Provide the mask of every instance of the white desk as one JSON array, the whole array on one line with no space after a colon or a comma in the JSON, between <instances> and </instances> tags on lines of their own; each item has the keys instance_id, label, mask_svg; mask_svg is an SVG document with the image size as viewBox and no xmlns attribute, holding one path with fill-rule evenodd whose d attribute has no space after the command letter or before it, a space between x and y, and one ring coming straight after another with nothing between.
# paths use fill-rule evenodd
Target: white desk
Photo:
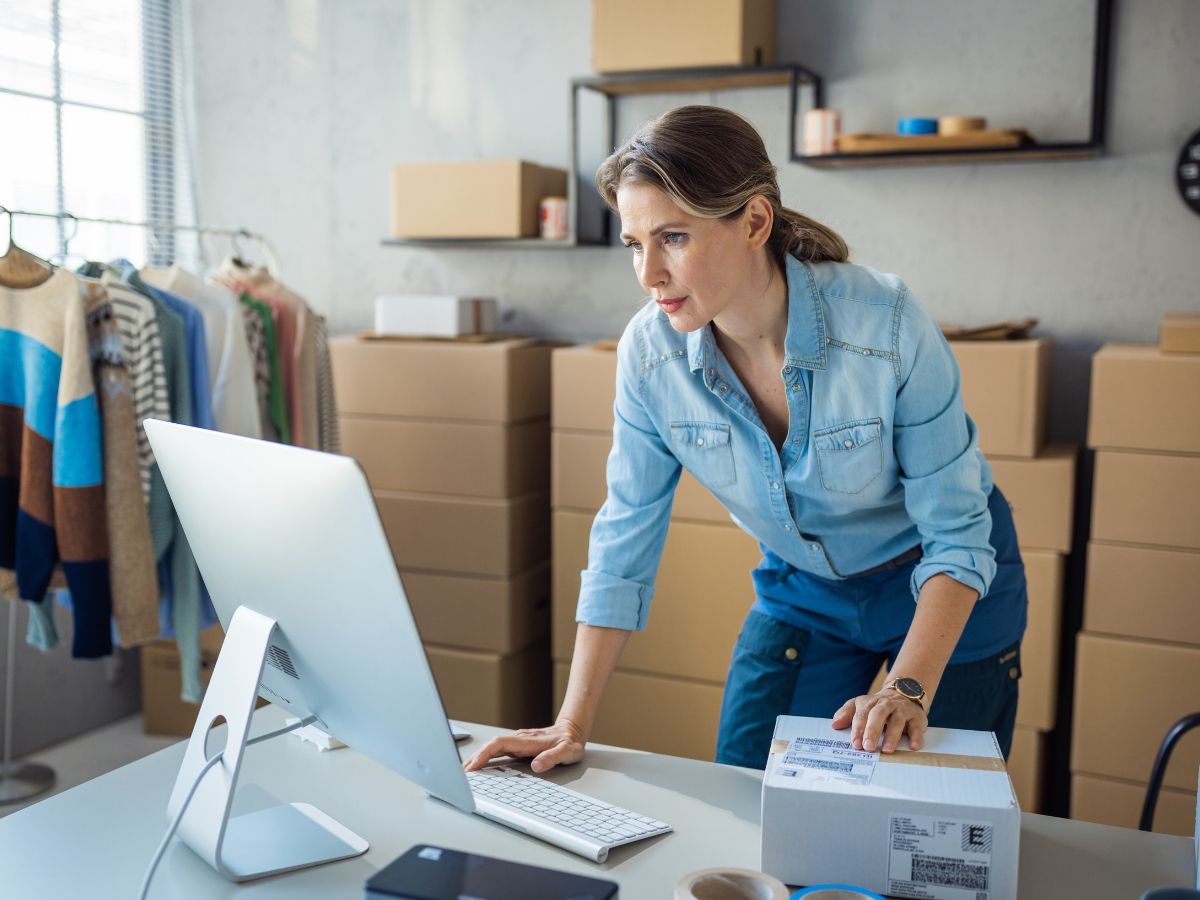
<instances>
[{"instance_id":1,"label":"white desk","mask_svg":"<svg viewBox=\"0 0 1200 900\"><path fill-rule=\"evenodd\" d=\"M676 881L685 873L712 866L757 868L761 775L755 771L600 746L590 747L584 764L555 770L552 779L673 824L676 832L613 851L606 865L597 865L431 799L419 787L350 749L322 753L290 734L247 750L237 812L285 801L308 800L372 842L369 852L355 859L238 886L226 882L177 841L168 849L151 890L151 898L361 898L364 881L415 843L430 843L607 878L619 882L623 900L670 898ZM184 748L181 743L0 820L0 898L133 898L166 824L164 810ZM1027 814L1023 816L1019 892L1021 900L1082 897L1133 900L1151 886L1195 884L1193 840ZM255 734L282 726L283 713L272 706L257 712ZM499 730L474 726L475 744Z\"/></svg>"}]
</instances>

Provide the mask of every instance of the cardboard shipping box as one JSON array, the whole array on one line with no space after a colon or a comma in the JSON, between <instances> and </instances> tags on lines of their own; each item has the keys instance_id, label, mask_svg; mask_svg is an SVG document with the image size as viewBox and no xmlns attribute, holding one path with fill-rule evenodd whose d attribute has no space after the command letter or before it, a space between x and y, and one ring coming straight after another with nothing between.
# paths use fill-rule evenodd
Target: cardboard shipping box
<instances>
[{"instance_id":1,"label":"cardboard shipping box","mask_svg":"<svg viewBox=\"0 0 1200 900\"><path fill-rule=\"evenodd\" d=\"M141 680L143 727L146 734L191 736L199 710L199 706L180 699L182 684L179 653L173 641L159 641L141 646ZM206 689L217 660L218 652L201 647L201 680Z\"/></svg>"},{"instance_id":2,"label":"cardboard shipping box","mask_svg":"<svg viewBox=\"0 0 1200 900\"><path fill-rule=\"evenodd\" d=\"M1173 724L1183 716L1196 712L1200 677L1200 647L1160 643L1080 633L1078 640L1074 719L1072 738L1071 770L1076 773L1104 776L1138 782L1147 780L1159 746ZM1176 746L1164 775L1164 785L1195 792L1200 761L1200 730L1185 734Z\"/></svg>"},{"instance_id":3,"label":"cardboard shipping box","mask_svg":"<svg viewBox=\"0 0 1200 900\"><path fill-rule=\"evenodd\" d=\"M543 490L505 499L469 498L375 490L375 500L398 568L510 578L548 559L550 554L549 519L549 494Z\"/></svg>"},{"instance_id":4,"label":"cardboard shipping box","mask_svg":"<svg viewBox=\"0 0 1200 900\"><path fill-rule=\"evenodd\" d=\"M647 628L632 635L619 660L622 668L647 673L724 683L734 643L755 596L750 572L762 559L755 541L735 526L672 521L656 581ZM585 568L592 515L556 510L553 514L554 580L552 624L554 659L569 660L573 652L581 570Z\"/></svg>"},{"instance_id":5,"label":"cardboard shipping box","mask_svg":"<svg viewBox=\"0 0 1200 900\"><path fill-rule=\"evenodd\" d=\"M340 414L430 418L501 424L546 417L549 413L551 347L528 339L507 339L484 343L414 340L391 340L342 337L329 341L337 405Z\"/></svg>"},{"instance_id":6,"label":"cardboard shipping box","mask_svg":"<svg viewBox=\"0 0 1200 900\"><path fill-rule=\"evenodd\" d=\"M923 751L886 754L852 750L847 731L833 731L829 719L779 716L762 784L761 870L789 884L849 883L881 894L953 900L985 893L989 900L1016 900L1021 811L994 735L987 732L929 728Z\"/></svg>"},{"instance_id":7,"label":"cardboard shipping box","mask_svg":"<svg viewBox=\"0 0 1200 900\"><path fill-rule=\"evenodd\" d=\"M1167 352L1190 353L1200 353L1200 313L1181 313L1166 313L1162 320L1160 332L1160 349Z\"/></svg>"},{"instance_id":8,"label":"cardboard shipping box","mask_svg":"<svg viewBox=\"0 0 1200 900\"><path fill-rule=\"evenodd\" d=\"M542 564L509 580L468 575L410 571L401 573L403 585L423 642L505 654L517 651L548 634L550 621L550 573L548 564Z\"/></svg>"},{"instance_id":9,"label":"cardboard shipping box","mask_svg":"<svg viewBox=\"0 0 1200 900\"><path fill-rule=\"evenodd\" d=\"M665 0L649 5L632 0L593 0L593 69L599 73L608 73L664 69L767 65L773 63L775 40L775 0Z\"/></svg>"},{"instance_id":10,"label":"cardboard shipping box","mask_svg":"<svg viewBox=\"0 0 1200 900\"><path fill-rule=\"evenodd\" d=\"M995 482L1011 506L1020 547L1069 553L1072 540L1076 446L1057 444L1048 446L1036 459L988 458Z\"/></svg>"},{"instance_id":11,"label":"cardboard shipping box","mask_svg":"<svg viewBox=\"0 0 1200 900\"><path fill-rule=\"evenodd\" d=\"M1132 829L1136 829L1139 824L1147 787L1144 782L1129 782L1074 773L1071 780L1071 818L1102 824ZM1197 809L1195 793L1165 787L1160 790L1153 823L1153 831L1190 837L1195 834Z\"/></svg>"},{"instance_id":12,"label":"cardboard shipping box","mask_svg":"<svg viewBox=\"0 0 1200 900\"><path fill-rule=\"evenodd\" d=\"M1020 807L1023 812L1041 812L1041 795L1046 758L1045 756L1046 734L1036 729L1018 726L1015 730L1012 747L1006 765Z\"/></svg>"},{"instance_id":13,"label":"cardboard shipping box","mask_svg":"<svg viewBox=\"0 0 1200 900\"><path fill-rule=\"evenodd\" d=\"M552 356L551 395L551 423L554 430L567 429L599 432L611 436L613 428L613 412L617 363L617 351L602 346L588 345L554 349Z\"/></svg>"},{"instance_id":14,"label":"cardboard shipping box","mask_svg":"<svg viewBox=\"0 0 1200 900\"><path fill-rule=\"evenodd\" d=\"M711 762L715 756L716 740L723 689L721 685L635 673L617 669L611 676L589 737L589 741ZM570 663L554 662L554 712L559 709L565 695Z\"/></svg>"},{"instance_id":15,"label":"cardboard shipping box","mask_svg":"<svg viewBox=\"0 0 1200 900\"><path fill-rule=\"evenodd\" d=\"M393 237L411 239L536 237L539 233L539 209L541 199L550 196L566 197L568 176L565 170L545 167L521 160L484 160L455 162L404 163L392 166L392 192L391 223Z\"/></svg>"},{"instance_id":16,"label":"cardboard shipping box","mask_svg":"<svg viewBox=\"0 0 1200 900\"><path fill-rule=\"evenodd\" d=\"M1093 356L1088 441L1090 447L1108 449L1130 449L1200 453L1200 415L1196 411L1200 395L1200 354L1169 354L1151 345L1108 344Z\"/></svg>"},{"instance_id":17,"label":"cardboard shipping box","mask_svg":"<svg viewBox=\"0 0 1200 900\"><path fill-rule=\"evenodd\" d=\"M350 416L340 418L343 453L355 458L365 470L373 490L432 493L495 499L506 498L549 488L549 427L546 419L506 425Z\"/></svg>"},{"instance_id":18,"label":"cardboard shipping box","mask_svg":"<svg viewBox=\"0 0 1200 900\"><path fill-rule=\"evenodd\" d=\"M381 336L455 338L487 334L495 331L497 316L497 304L493 298L465 297L452 295L380 294L375 299L374 335Z\"/></svg>"},{"instance_id":19,"label":"cardboard shipping box","mask_svg":"<svg viewBox=\"0 0 1200 900\"><path fill-rule=\"evenodd\" d=\"M547 642L543 640L513 654L500 654L429 645L425 649L447 716L454 719L515 729L527 727L542 727L549 723L552 676Z\"/></svg>"},{"instance_id":20,"label":"cardboard shipping box","mask_svg":"<svg viewBox=\"0 0 1200 900\"><path fill-rule=\"evenodd\" d=\"M978 426L980 449L988 456L1034 457L1038 455L1044 442L1046 412L1048 403L1051 341L1046 338L1016 340L982 340L949 342L961 371L961 388L965 409Z\"/></svg>"},{"instance_id":21,"label":"cardboard shipping box","mask_svg":"<svg viewBox=\"0 0 1200 900\"><path fill-rule=\"evenodd\" d=\"M1146 544L1200 550L1200 455L1187 456L1108 450L1096 452L1093 495L1092 540Z\"/></svg>"},{"instance_id":22,"label":"cardboard shipping box","mask_svg":"<svg viewBox=\"0 0 1200 900\"><path fill-rule=\"evenodd\" d=\"M1200 645L1200 551L1114 544L1093 540L1088 544L1084 628L1088 632Z\"/></svg>"},{"instance_id":23,"label":"cardboard shipping box","mask_svg":"<svg viewBox=\"0 0 1200 900\"><path fill-rule=\"evenodd\" d=\"M1063 557L1059 553L1022 549L1022 556L1025 564L1029 599L1028 624L1021 647L1021 672L1017 725L1046 731L1053 729L1057 721L1057 700L1060 677L1059 650L1062 616Z\"/></svg>"}]
</instances>

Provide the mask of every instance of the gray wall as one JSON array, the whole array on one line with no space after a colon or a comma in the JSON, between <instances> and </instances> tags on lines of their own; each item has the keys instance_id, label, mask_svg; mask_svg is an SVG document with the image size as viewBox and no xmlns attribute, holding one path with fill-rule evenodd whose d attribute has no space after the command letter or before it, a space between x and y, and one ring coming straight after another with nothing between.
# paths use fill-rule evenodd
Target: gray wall
<instances>
[{"instance_id":1,"label":"gray wall","mask_svg":"<svg viewBox=\"0 0 1200 900\"><path fill-rule=\"evenodd\" d=\"M192 4L200 212L205 221L241 225L268 233L281 251L283 275L343 332L369 327L374 294L387 291L480 292L496 296L516 313L508 328L576 340L617 334L641 297L623 248L446 250L381 247L389 226L389 165L399 161L517 157L566 165L568 79L590 71L590 1L576 0L206 0ZM1200 123L1200 5L1192 0L1141 0L1116 4L1107 156L1093 161L820 171L787 161L784 89L634 99L620 104L619 135L670 104L715 101L743 112L759 127L779 167L785 201L841 230L858 262L902 274L936 318L962 323L1035 314L1057 342L1051 429L1056 438L1084 439L1089 354L1104 340L1153 340L1161 313L1200 306L1195 264L1200 223L1176 196L1171 170L1181 143ZM890 130L900 114L980 113L999 126L1026 126L1043 141L1086 136L1093 15L1091 0L985 2L981 0L781 0L777 58L804 62L827 78L827 104L840 108L847 131Z\"/></svg>"}]
</instances>

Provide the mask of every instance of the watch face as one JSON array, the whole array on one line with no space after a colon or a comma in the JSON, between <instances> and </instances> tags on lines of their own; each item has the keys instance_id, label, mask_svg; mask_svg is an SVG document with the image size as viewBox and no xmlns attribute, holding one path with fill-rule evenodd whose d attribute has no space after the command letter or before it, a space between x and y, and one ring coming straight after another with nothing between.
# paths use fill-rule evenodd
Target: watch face
<instances>
[{"instance_id":1,"label":"watch face","mask_svg":"<svg viewBox=\"0 0 1200 900\"><path fill-rule=\"evenodd\" d=\"M901 693L910 698L919 698L924 692L923 688L919 682L911 678L904 677L897 679L894 686Z\"/></svg>"}]
</instances>

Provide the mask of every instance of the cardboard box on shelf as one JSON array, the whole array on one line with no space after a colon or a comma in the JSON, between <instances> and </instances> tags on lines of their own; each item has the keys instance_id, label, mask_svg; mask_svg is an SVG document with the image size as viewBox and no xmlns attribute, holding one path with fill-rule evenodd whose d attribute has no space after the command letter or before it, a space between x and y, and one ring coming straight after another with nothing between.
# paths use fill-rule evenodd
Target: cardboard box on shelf
<instances>
[{"instance_id":1,"label":"cardboard box on shelf","mask_svg":"<svg viewBox=\"0 0 1200 900\"><path fill-rule=\"evenodd\" d=\"M668 0L648 6L632 0L593 0L592 63L596 73L611 73L663 69L769 65L773 62L775 39L775 3L770 0ZM671 41L660 40L663 34L671 34ZM636 20L638 28L629 27Z\"/></svg>"},{"instance_id":2,"label":"cardboard box on shelf","mask_svg":"<svg viewBox=\"0 0 1200 900\"><path fill-rule=\"evenodd\" d=\"M182 685L179 654L174 641L158 641L141 647L141 680L143 727L146 734L190 736L199 712L199 705L183 701L180 696ZM201 678L203 685L207 687L219 653L201 647Z\"/></svg>"},{"instance_id":3,"label":"cardboard box on shelf","mask_svg":"<svg viewBox=\"0 0 1200 900\"><path fill-rule=\"evenodd\" d=\"M429 643L505 654L517 651L548 634L550 621L550 570L546 563L510 579L491 578L469 575L422 572L402 572L402 582L423 641Z\"/></svg>"},{"instance_id":4,"label":"cardboard box on shelf","mask_svg":"<svg viewBox=\"0 0 1200 900\"><path fill-rule=\"evenodd\" d=\"M1200 645L1200 604L1196 604L1196 591L1200 581L1200 552L1091 541L1088 545L1084 627L1088 632Z\"/></svg>"},{"instance_id":5,"label":"cardboard box on shelf","mask_svg":"<svg viewBox=\"0 0 1200 900\"><path fill-rule=\"evenodd\" d=\"M711 762L715 757L716 739L723 689L721 685L629 672L619 668L612 674L594 723L589 741ZM554 712L559 709L565 695L570 663L561 661L554 664Z\"/></svg>"},{"instance_id":6,"label":"cardboard box on shelf","mask_svg":"<svg viewBox=\"0 0 1200 900\"><path fill-rule=\"evenodd\" d=\"M1133 829L1138 827L1148 785L1143 782L1129 782L1074 772L1071 781L1071 818L1101 824ZM1160 791L1153 823L1153 832L1190 836L1195 834L1197 808L1195 793L1164 787Z\"/></svg>"},{"instance_id":7,"label":"cardboard box on shelf","mask_svg":"<svg viewBox=\"0 0 1200 900\"><path fill-rule=\"evenodd\" d=\"M950 341L961 375L961 388L965 409L978 426L980 447L987 456L1035 457L1042 450L1049 389L1049 369L1052 343L1047 337L1017 340Z\"/></svg>"},{"instance_id":8,"label":"cardboard box on shelf","mask_svg":"<svg viewBox=\"0 0 1200 900\"><path fill-rule=\"evenodd\" d=\"M542 419L506 425L403 419L374 418L345 415L340 420L343 452L355 458L365 470L373 490L433 493L495 499L508 498L549 487L549 421Z\"/></svg>"},{"instance_id":9,"label":"cardboard box on shelf","mask_svg":"<svg viewBox=\"0 0 1200 900\"><path fill-rule=\"evenodd\" d=\"M994 736L987 732L929 728L923 751L882 754L851 750L847 732L833 730L828 719L779 716L762 786L761 870L789 884L849 883L883 894L955 900L965 894L961 886L947 886L943 872L950 866L960 871L970 890L985 890L990 900L1016 900L1020 810Z\"/></svg>"},{"instance_id":10,"label":"cardboard box on shelf","mask_svg":"<svg viewBox=\"0 0 1200 900\"><path fill-rule=\"evenodd\" d=\"M567 171L518 160L482 160L478 161L411 163L397 164L392 167L392 194L391 223L393 237L411 239L536 237L539 233L539 207L541 199L548 196L565 196L567 191Z\"/></svg>"},{"instance_id":11,"label":"cardboard box on shelf","mask_svg":"<svg viewBox=\"0 0 1200 900\"><path fill-rule=\"evenodd\" d=\"M1091 539L1200 550L1200 455L1187 456L1111 450L1101 450L1096 452Z\"/></svg>"},{"instance_id":12,"label":"cardboard box on shelf","mask_svg":"<svg viewBox=\"0 0 1200 900\"><path fill-rule=\"evenodd\" d=\"M552 436L552 507L594 511L599 510L607 495L606 472L607 458L612 446L612 434L555 431ZM671 518L705 521L723 524L731 523L729 513L713 495L685 470L677 484Z\"/></svg>"},{"instance_id":13,"label":"cardboard box on shelf","mask_svg":"<svg viewBox=\"0 0 1200 900\"><path fill-rule=\"evenodd\" d=\"M1021 649L1021 672L1017 725L1047 731L1055 727L1057 719L1057 700L1060 677L1059 654L1062 614L1063 557L1059 553L1022 549L1022 556L1025 564L1029 599L1028 623Z\"/></svg>"},{"instance_id":14,"label":"cardboard box on shelf","mask_svg":"<svg viewBox=\"0 0 1200 900\"><path fill-rule=\"evenodd\" d=\"M1088 441L1090 447L1105 449L1127 449L1200 453L1200 415L1183 413L1190 407L1194 408L1200 392L1200 354L1169 354L1152 345L1107 344L1093 356Z\"/></svg>"},{"instance_id":15,"label":"cardboard box on shelf","mask_svg":"<svg viewBox=\"0 0 1200 900\"><path fill-rule=\"evenodd\" d=\"M1172 725L1182 717L1197 711L1196 685L1200 684L1200 648L1080 633L1078 641L1071 771L1140 782L1148 778L1160 744ZM1164 775L1164 785L1195 792L1200 761L1200 731L1191 731L1178 742Z\"/></svg>"},{"instance_id":16,"label":"cardboard box on shelf","mask_svg":"<svg viewBox=\"0 0 1200 900\"><path fill-rule=\"evenodd\" d=\"M1045 755L1046 734L1035 729L1018 726L1015 730L1012 747L1006 766L1022 811L1035 813L1041 811L1041 793L1046 760Z\"/></svg>"},{"instance_id":17,"label":"cardboard box on shelf","mask_svg":"<svg viewBox=\"0 0 1200 900\"><path fill-rule=\"evenodd\" d=\"M374 334L381 336L427 337L450 338L487 334L495 330L497 317L497 307L495 299L443 295L383 294L375 297Z\"/></svg>"},{"instance_id":18,"label":"cardboard box on shelf","mask_svg":"<svg viewBox=\"0 0 1200 900\"><path fill-rule=\"evenodd\" d=\"M988 458L995 482L1011 505L1019 543L1022 548L1049 550L1067 553L1071 550L1073 521L1075 469L1077 448L1072 445L1057 444L1048 446L1036 459Z\"/></svg>"},{"instance_id":19,"label":"cardboard box on shelf","mask_svg":"<svg viewBox=\"0 0 1200 900\"><path fill-rule=\"evenodd\" d=\"M611 436L613 428L613 412L618 354L607 345L584 345L553 350L551 368L551 423L554 430L564 429L600 432Z\"/></svg>"},{"instance_id":20,"label":"cardboard box on shelf","mask_svg":"<svg viewBox=\"0 0 1200 900\"><path fill-rule=\"evenodd\" d=\"M429 418L503 424L546 417L549 412L550 346L527 339L505 339L482 343L411 340L380 340L340 337L329 341L337 404L340 414Z\"/></svg>"},{"instance_id":21,"label":"cardboard box on shelf","mask_svg":"<svg viewBox=\"0 0 1200 900\"><path fill-rule=\"evenodd\" d=\"M1189 353L1200 353L1200 313L1180 313L1165 313L1161 324L1159 348L1166 352Z\"/></svg>"},{"instance_id":22,"label":"cardboard box on shelf","mask_svg":"<svg viewBox=\"0 0 1200 900\"><path fill-rule=\"evenodd\" d=\"M467 498L376 490L374 494L377 507L399 569L416 569L506 578L514 576L550 558L549 495L543 490L505 499Z\"/></svg>"},{"instance_id":23,"label":"cardboard box on shelf","mask_svg":"<svg viewBox=\"0 0 1200 900\"><path fill-rule=\"evenodd\" d=\"M451 718L512 729L543 726L549 723L552 677L547 641L541 640L513 654L500 654L428 645L425 650L447 714Z\"/></svg>"},{"instance_id":24,"label":"cardboard box on shelf","mask_svg":"<svg viewBox=\"0 0 1200 900\"><path fill-rule=\"evenodd\" d=\"M754 540L735 526L672 521L657 578L647 629L632 635L619 661L623 668L644 673L697 679L722 684L725 680L732 648L755 595L750 572L762 558ZM553 517L554 581L552 624L554 658L570 660L577 626L575 618L579 592L579 572L587 566L588 538L593 517L589 514L555 510Z\"/></svg>"}]
</instances>

